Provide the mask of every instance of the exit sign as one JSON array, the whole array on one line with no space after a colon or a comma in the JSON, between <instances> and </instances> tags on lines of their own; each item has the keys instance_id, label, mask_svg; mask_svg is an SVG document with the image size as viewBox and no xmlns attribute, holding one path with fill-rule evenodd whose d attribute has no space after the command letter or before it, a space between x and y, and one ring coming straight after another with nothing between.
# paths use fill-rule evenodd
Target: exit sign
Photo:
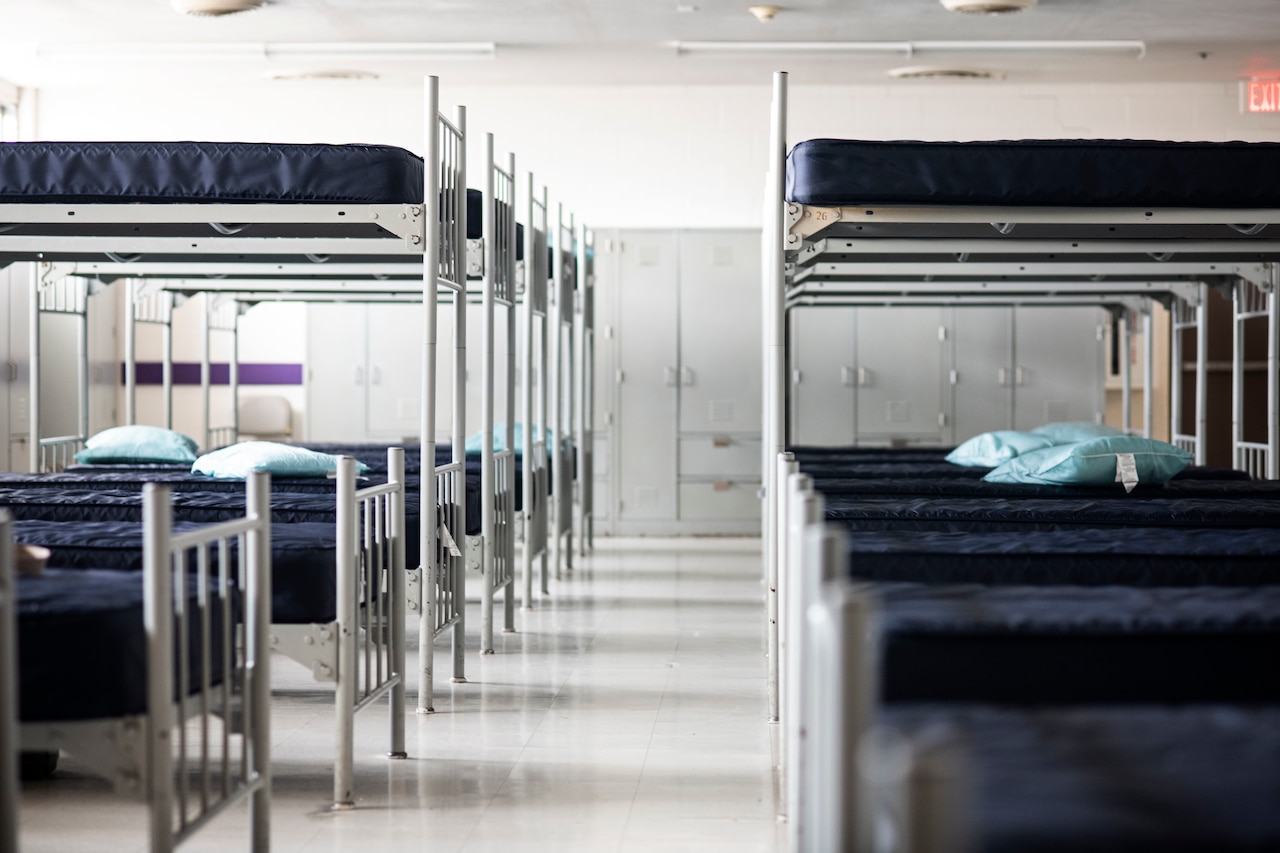
<instances>
[{"instance_id":1,"label":"exit sign","mask_svg":"<svg viewBox=\"0 0 1280 853\"><path fill-rule=\"evenodd\" d=\"M1244 94L1243 111L1250 113L1280 113L1280 80L1253 80L1244 82Z\"/></svg>"}]
</instances>

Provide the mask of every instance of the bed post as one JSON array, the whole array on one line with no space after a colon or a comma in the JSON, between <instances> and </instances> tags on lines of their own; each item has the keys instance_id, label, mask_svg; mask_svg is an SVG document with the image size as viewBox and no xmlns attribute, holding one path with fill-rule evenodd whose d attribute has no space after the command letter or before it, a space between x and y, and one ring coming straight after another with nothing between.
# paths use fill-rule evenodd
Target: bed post
<instances>
[{"instance_id":1,"label":"bed post","mask_svg":"<svg viewBox=\"0 0 1280 853\"><path fill-rule=\"evenodd\" d=\"M249 673L253 720L252 739L250 744L251 766L257 785L250 797L250 811L252 846L253 853L266 853L270 848L270 808L272 787L270 761L270 628L272 609L270 515L271 479L270 473L255 471L250 476L247 487L246 506L248 517L261 524L248 531L245 548L255 557L248 562L247 582L249 591L246 609L253 621L246 629L245 665Z\"/></svg>"},{"instance_id":2,"label":"bed post","mask_svg":"<svg viewBox=\"0 0 1280 853\"><path fill-rule=\"evenodd\" d=\"M563 365L562 326L563 296L564 202L557 202L557 211L551 257L551 284L547 308L547 329L544 346L549 347L549 356L543 361L546 366L546 396L549 401L546 411L551 437L549 442L551 481L551 499L548 506L548 518L551 523L549 545L556 580L562 579L561 514L560 497L565 486L563 481L561 444L563 440L563 425L561 421L563 394L562 369ZM544 578L544 593L548 590Z\"/></svg>"},{"instance_id":3,"label":"bed post","mask_svg":"<svg viewBox=\"0 0 1280 853\"><path fill-rule=\"evenodd\" d=\"M1154 425L1153 421L1154 407L1153 367L1154 355L1153 330L1153 301L1147 298L1143 316L1143 437L1150 439L1154 437Z\"/></svg>"},{"instance_id":4,"label":"bed post","mask_svg":"<svg viewBox=\"0 0 1280 853\"><path fill-rule=\"evenodd\" d=\"M802 842L800 834L802 810L811 794L808 781L810 754L805 744L808 734L806 723L812 709L807 708L812 675L804 670L808 656L808 642L805 618L808 608L818 601L820 589L830 568L825 562L814 561L808 551L807 531L821 525L824 501L813 489L813 480L802 472L779 482L779 488L785 490L786 518L781 519L777 535L786 541L786 553L781 555L783 619L784 643L781 675L785 813L788 819L789 849L799 850Z\"/></svg>"},{"instance_id":5,"label":"bed post","mask_svg":"<svg viewBox=\"0 0 1280 853\"><path fill-rule=\"evenodd\" d=\"M494 328L495 297L494 288L500 240L496 232L495 206L497 202L494 175L494 139L492 133L486 133L484 138L485 164L483 183L482 231L484 242L484 265L482 289L482 357L483 391L481 399L481 530L482 552L481 631L480 654L493 654L493 595L495 564L495 504L494 449L493 445L495 365Z\"/></svg>"},{"instance_id":6,"label":"bed post","mask_svg":"<svg viewBox=\"0 0 1280 853\"><path fill-rule=\"evenodd\" d=\"M136 296L137 280L129 277L126 281L125 353L125 424L130 425L136 424L136 317L134 311Z\"/></svg>"},{"instance_id":7,"label":"bed post","mask_svg":"<svg viewBox=\"0 0 1280 853\"><path fill-rule=\"evenodd\" d=\"M79 399L79 407L77 425L81 447L89 437L90 384L89 349L89 288L87 283L82 287L74 288L77 311L77 325L78 331L77 348L77 383ZM58 467L65 467L69 460L64 457Z\"/></svg>"},{"instance_id":8,"label":"bed post","mask_svg":"<svg viewBox=\"0 0 1280 853\"><path fill-rule=\"evenodd\" d=\"M460 105L455 109L458 138L456 187L450 189L458 193L452 263L456 279L454 326L452 441L451 461L461 467L457 474L457 531L450 531L463 543L467 527L465 491L466 393L466 234L467 218L466 135L466 108ZM451 587L456 605L456 619L452 631L452 683L465 683L465 655L466 569L465 560L459 557L448 562L454 575Z\"/></svg>"},{"instance_id":9,"label":"bed post","mask_svg":"<svg viewBox=\"0 0 1280 853\"><path fill-rule=\"evenodd\" d=\"M13 574L13 546L10 515L5 511L0 509L0 853L17 853L18 847L17 815L18 793L17 752L17 708L16 685L18 660L16 647L17 639L15 613L16 586Z\"/></svg>"},{"instance_id":10,"label":"bed post","mask_svg":"<svg viewBox=\"0 0 1280 853\"><path fill-rule=\"evenodd\" d=\"M522 522L524 538L521 557L523 590L522 607L526 610L532 609L533 571L532 553L534 505L535 490L532 465L533 391L533 347L532 343L534 278L540 268L536 258L537 244L536 238L534 178L531 172L527 177L527 221L525 231L525 285L522 303L523 311L519 316L523 329L521 387L521 421L523 425L521 440L521 453L523 461L522 490Z\"/></svg>"},{"instance_id":11,"label":"bed post","mask_svg":"<svg viewBox=\"0 0 1280 853\"><path fill-rule=\"evenodd\" d=\"M1267 295L1268 325L1268 351L1267 360L1268 394L1268 445L1267 478L1274 480L1280 479L1280 264L1272 263L1270 267L1270 288Z\"/></svg>"},{"instance_id":12,"label":"bed post","mask_svg":"<svg viewBox=\"0 0 1280 853\"><path fill-rule=\"evenodd\" d=\"M439 273L441 225L440 146L438 77L428 76L425 82L425 111L424 194L425 242L423 262L423 312L422 389L420 431L420 604L418 713L433 713L434 643L438 584L436 551L437 501L434 472L435 448L434 424L436 412L435 385L437 328L437 284Z\"/></svg>"},{"instance_id":13,"label":"bed post","mask_svg":"<svg viewBox=\"0 0 1280 853\"><path fill-rule=\"evenodd\" d=\"M1231 417L1231 465L1249 472L1251 476L1255 475L1250 454L1244 452L1243 415L1245 324L1243 317L1249 310L1251 303L1249 290L1254 285L1242 278L1236 278L1231 290L1232 326Z\"/></svg>"},{"instance_id":14,"label":"bed post","mask_svg":"<svg viewBox=\"0 0 1280 853\"><path fill-rule=\"evenodd\" d=\"M357 571L356 566L357 544L355 540L356 510L356 486L355 459L342 455L337 461L336 560L338 665L335 699L337 721L335 765L332 810L339 811L353 808L354 718L358 678L357 639L359 631L356 610Z\"/></svg>"},{"instance_id":15,"label":"bed post","mask_svg":"<svg viewBox=\"0 0 1280 853\"><path fill-rule=\"evenodd\" d=\"M766 590L777 591L780 555L777 551L779 516L779 487L776 459L785 450L782 420L784 416L782 300L784 287L783 252L784 185L787 105L787 72L775 72L773 79L773 91L768 176L765 204L763 267L764 382L763 393L763 462L764 520L762 534L765 565ZM769 709L771 718L778 716L778 707Z\"/></svg>"},{"instance_id":16,"label":"bed post","mask_svg":"<svg viewBox=\"0 0 1280 853\"><path fill-rule=\"evenodd\" d=\"M1199 465L1206 464L1207 453L1206 444L1206 423L1208 327L1207 316L1208 285L1202 282L1199 286L1199 301L1195 313L1197 334L1195 409L1196 443L1194 464Z\"/></svg>"},{"instance_id":17,"label":"bed post","mask_svg":"<svg viewBox=\"0 0 1280 853\"><path fill-rule=\"evenodd\" d=\"M201 349L202 358L201 365L202 425L203 450L207 451L211 449L212 445L210 429L211 423L210 416L211 394L211 315L212 309L210 292L206 291L201 294L201 303L203 322Z\"/></svg>"},{"instance_id":18,"label":"bed post","mask_svg":"<svg viewBox=\"0 0 1280 853\"><path fill-rule=\"evenodd\" d=\"M549 376L550 370L548 337L551 327L549 298L544 298L539 351L538 396L536 435L541 438L544 451L548 449L547 436L549 421ZM548 481L543 500L540 523L543 528L539 536L543 541L540 555L540 591L545 596L549 595L549 544L546 540L551 531L550 522L553 500L552 484ZM550 233L549 200L546 185L543 189L543 209L547 211L546 234L549 241ZM545 294L548 284L544 269L541 284Z\"/></svg>"},{"instance_id":19,"label":"bed post","mask_svg":"<svg viewBox=\"0 0 1280 853\"><path fill-rule=\"evenodd\" d=\"M232 328L231 326L232 342L229 363L228 380L231 405L231 419L232 433L230 437L231 443L237 443L239 439L239 411L238 406L239 384L239 326L241 314L242 303L236 302L233 307ZM292 423L289 427L292 434Z\"/></svg>"},{"instance_id":20,"label":"bed post","mask_svg":"<svg viewBox=\"0 0 1280 853\"><path fill-rule=\"evenodd\" d=\"M390 496L390 521L389 528L393 549L389 584L391 604L387 617L391 636L391 661L398 677L390 692L389 703L391 746L388 757L395 759L407 758L405 742L406 656L406 625L407 611L405 607L406 567L405 563L406 533L404 519L406 502L405 481L405 450L401 447L388 448L388 481L399 486Z\"/></svg>"},{"instance_id":21,"label":"bed post","mask_svg":"<svg viewBox=\"0 0 1280 853\"><path fill-rule=\"evenodd\" d=\"M152 853L166 853L174 848L173 816L174 812L172 736L174 726L173 617L173 585L170 544L172 521L169 488L149 482L144 488L144 521L143 542L144 622L147 642L148 680L148 709L147 766L150 848Z\"/></svg>"},{"instance_id":22,"label":"bed post","mask_svg":"<svg viewBox=\"0 0 1280 853\"><path fill-rule=\"evenodd\" d=\"M506 586L504 596L504 631L512 634L515 630L515 601L517 594L515 573L515 492L514 423L516 412L515 378L517 361L516 350L517 301L516 288L516 263L518 230L517 221L517 176L515 153L509 153L508 162L511 184L511 210L506 222L508 230L507 283L506 331L507 335L507 368L505 376L504 436L503 447L512 454L507 462L507 477L504 497L508 529L504 535L505 555L511 579Z\"/></svg>"},{"instance_id":23,"label":"bed post","mask_svg":"<svg viewBox=\"0 0 1280 853\"><path fill-rule=\"evenodd\" d=\"M30 268L29 293L29 373L28 377L29 399L28 423L29 427L28 443L30 472L36 473L41 471L40 422L39 414L40 410L40 279L39 264L31 263Z\"/></svg>"},{"instance_id":24,"label":"bed post","mask_svg":"<svg viewBox=\"0 0 1280 853\"><path fill-rule=\"evenodd\" d=\"M164 426L168 429L173 429L173 346L172 325L173 297L171 293L166 293L163 300L167 305L162 306L161 310L165 312L165 321L162 325L162 337L163 359L162 365L163 383L163 408Z\"/></svg>"},{"instance_id":25,"label":"bed post","mask_svg":"<svg viewBox=\"0 0 1280 853\"><path fill-rule=\"evenodd\" d=\"M1122 398L1122 431L1126 434L1131 434L1132 424L1132 392L1131 388L1132 370L1130 357L1132 332L1129 311L1127 308L1120 312L1119 330L1121 337L1120 343L1121 363Z\"/></svg>"}]
</instances>

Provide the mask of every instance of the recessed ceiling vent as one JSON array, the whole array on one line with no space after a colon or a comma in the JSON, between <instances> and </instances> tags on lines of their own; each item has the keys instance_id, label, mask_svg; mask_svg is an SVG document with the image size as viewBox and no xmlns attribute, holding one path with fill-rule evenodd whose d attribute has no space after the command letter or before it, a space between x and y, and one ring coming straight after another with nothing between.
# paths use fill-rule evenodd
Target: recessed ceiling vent
<instances>
[{"instance_id":1,"label":"recessed ceiling vent","mask_svg":"<svg viewBox=\"0 0 1280 853\"><path fill-rule=\"evenodd\" d=\"M279 72L269 75L270 79L285 81L347 81L370 80L378 79L379 75L373 72L360 70L346 69L337 69L333 70L324 70L289 72Z\"/></svg>"},{"instance_id":2,"label":"recessed ceiling vent","mask_svg":"<svg viewBox=\"0 0 1280 853\"><path fill-rule=\"evenodd\" d=\"M993 79L1003 79L1004 73L988 69L968 67L934 66L908 66L893 69L888 72L889 77L896 79L963 79L970 80Z\"/></svg>"},{"instance_id":3,"label":"recessed ceiling vent","mask_svg":"<svg viewBox=\"0 0 1280 853\"><path fill-rule=\"evenodd\" d=\"M1036 5L1037 0L939 0L944 8L950 11L973 14L1007 14L1023 11Z\"/></svg>"},{"instance_id":4,"label":"recessed ceiling vent","mask_svg":"<svg viewBox=\"0 0 1280 853\"><path fill-rule=\"evenodd\" d=\"M266 4L266 0L171 0L171 4L175 10L187 15L203 17L220 17L253 10L261 7Z\"/></svg>"}]
</instances>

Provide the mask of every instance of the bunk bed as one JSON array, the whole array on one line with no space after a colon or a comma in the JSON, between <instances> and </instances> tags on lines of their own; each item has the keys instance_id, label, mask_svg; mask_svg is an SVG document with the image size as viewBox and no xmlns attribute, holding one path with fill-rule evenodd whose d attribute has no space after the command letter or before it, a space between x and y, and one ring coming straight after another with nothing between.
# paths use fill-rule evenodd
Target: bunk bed
<instances>
[{"instance_id":1,"label":"bunk bed","mask_svg":"<svg viewBox=\"0 0 1280 853\"><path fill-rule=\"evenodd\" d=\"M1076 656L1096 633L1099 654L1126 656L1125 632L1156 649L1211 645L1224 654L1179 696L1137 693L1138 701L1257 701L1258 659L1275 655L1276 528L1279 515L1263 500L1248 532L1197 551L1196 540L1216 541L1204 525L1221 523L1259 491L1254 483L1198 483L1205 513L1180 519L1190 530L1135 528L1110 536L1096 525L1114 509L1061 505L1045 526L1055 528L1073 513L1084 523L1071 531L992 533L989 525L1014 524L1037 492L1013 493L1018 503L993 510L1000 491L983 491L962 478L920 493L957 495L953 508L974 507L965 534L925 531L912 515L928 517L931 498L912 499L913 488L877 485L868 501L859 491L869 468L851 470L834 501L860 500L849 538L823 524L827 515L810 479L794 476L786 450L785 309L788 304L881 304L885 301L1086 298L1103 304L1121 297L1170 299L1177 329L1196 321L1199 395L1204 392L1204 291L1210 286L1231 290L1237 301L1236 367L1241 360L1243 323L1267 319L1269 435L1247 443L1237 427L1234 460L1255 476L1278 477L1280 426L1277 417L1277 263L1280 247L1265 231L1280 222L1276 145L1119 142L875 143L821 139L799 144L786 158L786 75L776 76L765 250L766 548L769 589L771 684L785 727L786 800L798 849L861 849L869 819L854 766L855 745L876 717L876 697L1023 703L1129 699L1118 680L1063 677L1039 695L999 695L991 683L952 684L949 694L940 667L924 662L909 688L888 669L895 655L935 629L953 651L966 631L985 639L972 648L993 650L1007 628L1039 652L1060 641ZM1173 440L1203 462L1203 399L1191 433L1173 424ZM1161 561L1115 544L1126 537L1161 554L1160 546L1175 549ZM1150 512L1160 496L1125 501L1125 511ZM1235 840L1230 827L1219 820L1209 837ZM874 590L885 605L875 616L863 590ZM860 521L879 516L889 531L867 531ZM1080 560L1053 562L1074 541ZM1240 424L1241 377L1235 376L1235 421ZM983 849L999 849L999 831L985 834ZM1174 600L1189 583L1196 586L1184 608ZM1228 686L1233 661L1247 674ZM833 628L835 606L852 621ZM1200 647L1190 659L1203 663L1213 656ZM987 661L998 672L1008 661L998 655ZM1175 351L1175 378L1181 374L1182 353ZM961 539L981 553L962 555ZM959 671L973 672L981 653ZM1113 500L1086 493L1075 500ZM892 478L883 465L873 478ZM1132 425L1127 398L1123 424Z\"/></svg>"},{"instance_id":2,"label":"bunk bed","mask_svg":"<svg viewBox=\"0 0 1280 853\"><path fill-rule=\"evenodd\" d=\"M251 850L269 850L270 809L269 650L269 476L258 473L247 485L247 510L243 518L181 531L174 530L165 487L151 485L145 494L143 570L139 573L93 570L51 570L10 583L11 521L0 518L0 569L5 573L5 654L18 665L4 674L17 682L20 721L17 742L4 738L6 771L11 771L14 748L45 751L65 748L77 754L119 790L146 798L151 851L169 851L225 810L247 799L251 807ZM72 648L92 682L67 678L51 649ZM5 784L7 849L16 849L15 785Z\"/></svg>"},{"instance_id":3,"label":"bunk bed","mask_svg":"<svg viewBox=\"0 0 1280 853\"><path fill-rule=\"evenodd\" d=\"M408 152L380 146L316 146L225 144L36 143L6 146L0 156L0 263L46 261L49 281L63 278L54 266L97 263L105 255L112 264L152 261L180 265L193 274L232 264L242 271L254 263L301 264L332 256L357 263L371 259L417 261L422 299L433 316L424 336L423 424L434 423L434 309L439 289L461 291L463 231L466 219L463 113L455 124L439 114L437 81L427 78L426 162ZM465 527L461 462L435 466L434 474L421 478L420 568L408 575L421 592L412 603L421 617L425 646L419 690L420 710L430 710L433 666L430 644L445 629L455 632L455 673L461 677L463 581L461 558L437 547ZM350 761L335 761L335 805L350 803ZM397 695L403 688L403 664L391 665L381 656L385 679L377 689ZM434 434L424 429L424 456L435 459ZM153 296L171 313L173 294L158 289ZM402 719L401 732L391 753L403 754ZM351 702L351 711L375 697L362 697ZM389 620L384 597L373 598ZM378 629L389 645L394 629ZM397 587L400 577L392 571L387 583ZM395 485L373 489L382 498ZM349 541L340 523L336 539Z\"/></svg>"}]
</instances>

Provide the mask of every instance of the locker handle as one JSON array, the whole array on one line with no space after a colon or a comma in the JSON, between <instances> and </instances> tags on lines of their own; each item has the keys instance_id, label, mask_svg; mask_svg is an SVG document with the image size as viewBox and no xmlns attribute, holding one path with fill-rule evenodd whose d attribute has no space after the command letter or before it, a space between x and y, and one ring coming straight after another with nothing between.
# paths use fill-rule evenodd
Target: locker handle
<instances>
[{"instance_id":1,"label":"locker handle","mask_svg":"<svg viewBox=\"0 0 1280 853\"><path fill-rule=\"evenodd\" d=\"M381 377L381 372L379 367L373 366L370 371L371 384L376 386L380 385Z\"/></svg>"},{"instance_id":2,"label":"locker handle","mask_svg":"<svg viewBox=\"0 0 1280 853\"><path fill-rule=\"evenodd\" d=\"M695 382L695 375L693 369L684 366L681 370L681 384L685 386L693 386Z\"/></svg>"},{"instance_id":3,"label":"locker handle","mask_svg":"<svg viewBox=\"0 0 1280 853\"><path fill-rule=\"evenodd\" d=\"M1019 366L1014 369L1014 385L1021 388L1024 384L1024 371L1023 367Z\"/></svg>"},{"instance_id":4,"label":"locker handle","mask_svg":"<svg viewBox=\"0 0 1280 853\"><path fill-rule=\"evenodd\" d=\"M802 383L802 374L801 370L797 369L793 369L792 374L792 383L797 385Z\"/></svg>"},{"instance_id":5,"label":"locker handle","mask_svg":"<svg viewBox=\"0 0 1280 853\"><path fill-rule=\"evenodd\" d=\"M360 366L356 366L354 369L354 373L353 380L355 385L362 385L364 381L364 368Z\"/></svg>"},{"instance_id":6,"label":"locker handle","mask_svg":"<svg viewBox=\"0 0 1280 853\"><path fill-rule=\"evenodd\" d=\"M664 368L664 384L668 387L677 387L679 383L679 378L677 368L669 366Z\"/></svg>"},{"instance_id":7,"label":"locker handle","mask_svg":"<svg viewBox=\"0 0 1280 853\"><path fill-rule=\"evenodd\" d=\"M997 372L998 374L998 387L1008 387L1008 370L1004 367L1000 367Z\"/></svg>"},{"instance_id":8,"label":"locker handle","mask_svg":"<svg viewBox=\"0 0 1280 853\"><path fill-rule=\"evenodd\" d=\"M858 387L867 387L871 384L872 378L872 372L868 369L861 366L857 368L857 383Z\"/></svg>"},{"instance_id":9,"label":"locker handle","mask_svg":"<svg viewBox=\"0 0 1280 853\"><path fill-rule=\"evenodd\" d=\"M840 367L841 384L845 387L854 387L854 372L853 368L846 366Z\"/></svg>"}]
</instances>

